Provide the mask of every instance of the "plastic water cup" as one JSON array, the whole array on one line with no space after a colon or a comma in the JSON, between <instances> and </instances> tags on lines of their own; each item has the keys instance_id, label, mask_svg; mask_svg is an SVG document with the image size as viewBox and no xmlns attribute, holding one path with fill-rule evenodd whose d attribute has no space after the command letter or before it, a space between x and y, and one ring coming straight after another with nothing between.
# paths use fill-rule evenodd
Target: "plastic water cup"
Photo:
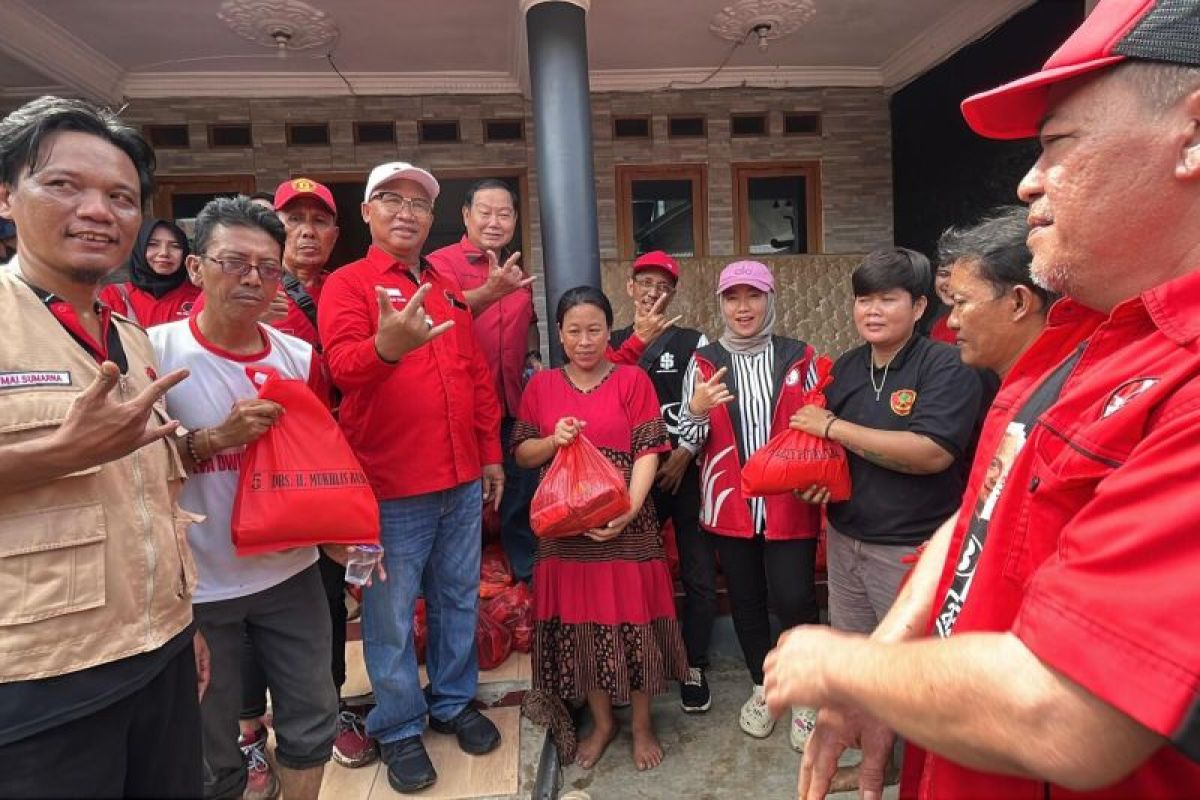
<instances>
[{"instance_id":1,"label":"plastic water cup","mask_svg":"<svg viewBox=\"0 0 1200 800\"><path fill-rule=\"evenodd\" d=\"M382 546L371 544L353 545L349 550L349 556L346 566L345 582L360 586L366 585L383 554Z\"/></svg>"}]
</instances>

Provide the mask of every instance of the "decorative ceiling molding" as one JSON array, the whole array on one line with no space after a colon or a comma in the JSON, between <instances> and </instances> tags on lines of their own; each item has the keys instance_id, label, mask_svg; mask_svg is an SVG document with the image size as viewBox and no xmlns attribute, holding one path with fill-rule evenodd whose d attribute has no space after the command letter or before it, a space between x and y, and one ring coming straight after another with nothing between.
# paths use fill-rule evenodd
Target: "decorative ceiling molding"
<instances>
[{"instance_id":1,"label":"decorative ceiling molding","mask_svg":"<svg viewBox=\"0 0 1200 800\"><path fill-rule=\"evenodd\" d=\"M328 45L337 39L338 29L334 21L326 12L300 0L224 0L216 16L237 34L250 41L268 48L286 50L307 50Z\"/></svg>"},{"instance_id":2,"label":"decorative ceiling molding","mask_svg":"<svg viewBox=\"0 0 1200 800\"><path fill-rule=\"evenodd\" d=\"M707 69L611 70L591 71L589 79L592 92L743 87L778 88L835 86L840 87L879 87L883 85L879 69L848 67L792 67L770 68L734 67L726 69L702 85L698 82L712 71ZM131 74L124 84L124 95L129 98L189 97L193 96L270 97L336 96L347 94L346 86L336 74L321 72L241 72L177 72ZM479 72L433 73L345 73L358 95L523 94L519 80L507 72Z\"/></svg>"},{"instance_id":3,"label":"decorative ceiling molding","mask_svg":"<svg viewBox=\"0 0 1200 800\"><path fill-rule=\"evenodd\" d=\"M777 39L795 32L816 13L814 0L735 0L731 4L723 8L714 16L709 28L714 35L730 41L743 42L756 26L766 26L761 38L769 40Z\"/></svg>"},{"instance_id":4,"label":"decorative ceiling molding","mask_svg":"<svg viewBox=\"0 0 1200 800\"><path fill-rule=\"evenodd\" d=\"M713 71L707 68L627 70L607 70L591 71L590 86L592 92L615 91L679 90L739 87L782 88L819 87L882 87L882 78L879 69L867 67L727 67L707 81L699 83Z\"/></svg>"},{"instance_id":5,"label":"decorative ceiling molding","mask_svg":"<svg viewBox=\"0 0 1200 800\"><path fill-rule=\"evenodd\" d=\"M1022 10L1033 4L1037 0L970 0L956 5L953 11L940 18L920 35L889 57L880 68L884 85L894 92L948 58L968 44L984 36Z\"/></svg>"},{"instance_id":6,"label":"decorative ceiling molding","mask_svg":"<svg viewBox=\"0 0 1200 800\"><path fill-rule=\"evenodd\" d=\"M0 98L25 99L32 99L46 95L61 95L70 93L69 87L59 84L52 85L0 87Z\"/></svg>"},{"instance_id":7,"label":"decorative ceiling molding","mask_svg":"<svg viewBox=\"0 0 1200 800\"><path fill-rule=\"evenodd\" d=\"M0 4L0 50L75 92L88 97L114 103L121 99L120 85L124 72L119 66L22 0L6 0Z\"/></svg>"},{"instance_id":8,"label":"decorative ceiling molding","mask_svg":"<svg viewBox=\"0 0 1200 800\"><path fill-rule=\"evenodd\" d=\"M263 98L275 97L340 96L348 95L347 87L340 77L331 72L171 72L131 74L125 82L124 93L127 98L151 98L217 96ZM430 73L344 73L358 95L515 94L520 92L517 81L507 72L463 71Z\"/></svg>"}]
</instances>

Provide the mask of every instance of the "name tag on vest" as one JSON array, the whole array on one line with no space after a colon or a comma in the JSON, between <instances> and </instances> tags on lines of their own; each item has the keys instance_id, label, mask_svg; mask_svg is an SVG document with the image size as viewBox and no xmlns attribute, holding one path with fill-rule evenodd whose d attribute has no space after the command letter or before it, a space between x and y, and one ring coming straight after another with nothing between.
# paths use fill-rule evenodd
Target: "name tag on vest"
<instances>
[{"instance_id":1,"label":"name tag on vest","mask_svg":"<svg viewBox=\"0 0 1200 800\"><path fill-rule=\"evenodd\" d=\"M70 371L52 371L36 372L30 371L28 372L0 372L0 389L5 389L44 386L67 386L72 384Z\"/></svg>"}]
</instances>

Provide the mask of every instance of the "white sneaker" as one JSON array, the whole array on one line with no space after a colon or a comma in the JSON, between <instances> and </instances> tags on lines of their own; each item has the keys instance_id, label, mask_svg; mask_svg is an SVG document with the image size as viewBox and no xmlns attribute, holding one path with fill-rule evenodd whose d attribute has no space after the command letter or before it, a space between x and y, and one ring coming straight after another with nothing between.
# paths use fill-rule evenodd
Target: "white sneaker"
<instances>
[{"instance_id":1,"label":"white sneaker","mask_svg":"<svg viewBox=\"0 0 1200 800\"><path fill-rule=\"evenodd\" d=\"M767 738L773 731L776 721L769 712L762 685L755 685L751 696L743 705L740 712L739 723L742 730L747 734L756 738Z\"/></svg>"},{"instance_id":2,"label":"white sneaker","mask_svg":"<svg viewBox=\"0 0 1200 800\"><path fill-rule=\"evenodd\" d=\"M809 737L814 730L817 711L806 707L793 707L792 712L790 732L790 743L792 748L798 752L803 752Z\"/></svg>"}]
</instances>

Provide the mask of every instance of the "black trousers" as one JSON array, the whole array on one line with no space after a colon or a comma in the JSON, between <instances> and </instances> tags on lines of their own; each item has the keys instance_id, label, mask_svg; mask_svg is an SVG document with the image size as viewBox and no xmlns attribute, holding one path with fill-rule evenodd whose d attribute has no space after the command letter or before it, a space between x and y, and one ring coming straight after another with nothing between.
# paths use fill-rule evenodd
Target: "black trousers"
<instances>
[{"instance_id":1,"label":"black trousers","mask_svg":"<svg viewBox=\"0 0 1200 800\"><path fill-rule=\"evenodd\" d=\"M327 556L324 552L320 552L318 563L322 583L329 607L332 631L331 671L335 687L340 690L346 679L345 651L347 634L347 610L345 602L345 568ZM252 641L248 635L243 637L243 653L241 665L243 706L239 718L244 720L257 719L266 714L267 679L256 655Z\"/></svg>"},{"instance_id":2,"label":"black trousers","mask_svg":"<svg viewBox=\"0 0 1200 800\"><path fill-rule=\"evenodd\" d=\"M0 798L56 798L79 797L104 798L196 798L202 795L203 775L200 717L193 646L189 644L145 687L95 713L29 737L0 748Z\"/></svg>"},{"instance_id":3,"label":"black trousers","mask_svg":"<svg viewBox=\"0 0 1200 800\"><path fill-rule=\"evenodd\" d=\"M803 624L814 624L820 621L815 586L816 539L767 541L761 536L745 539L710 534L709 536L719 556L728 591L734 627L753 682L757 685L763 684L763 661L775 642L768 612L773 611L784 629Z\"/></svg>"},{"instance_id":4,"label":"black trousers","mask_svg":"<svg viewBox=\"0 0 1200 800\"><path fill-rule=\"evenodd\" d=\"M680 564L680 578L685 594L681 626L690 667L708 668L709 663L708 655L713 627L717 612L715 551L712 544L698 526L701 501L699 471L694 461L685 472L677 494L672 495L654 488L652 496L661 526L669 519L673 521Z\"/></svg>"}]
</instances>

